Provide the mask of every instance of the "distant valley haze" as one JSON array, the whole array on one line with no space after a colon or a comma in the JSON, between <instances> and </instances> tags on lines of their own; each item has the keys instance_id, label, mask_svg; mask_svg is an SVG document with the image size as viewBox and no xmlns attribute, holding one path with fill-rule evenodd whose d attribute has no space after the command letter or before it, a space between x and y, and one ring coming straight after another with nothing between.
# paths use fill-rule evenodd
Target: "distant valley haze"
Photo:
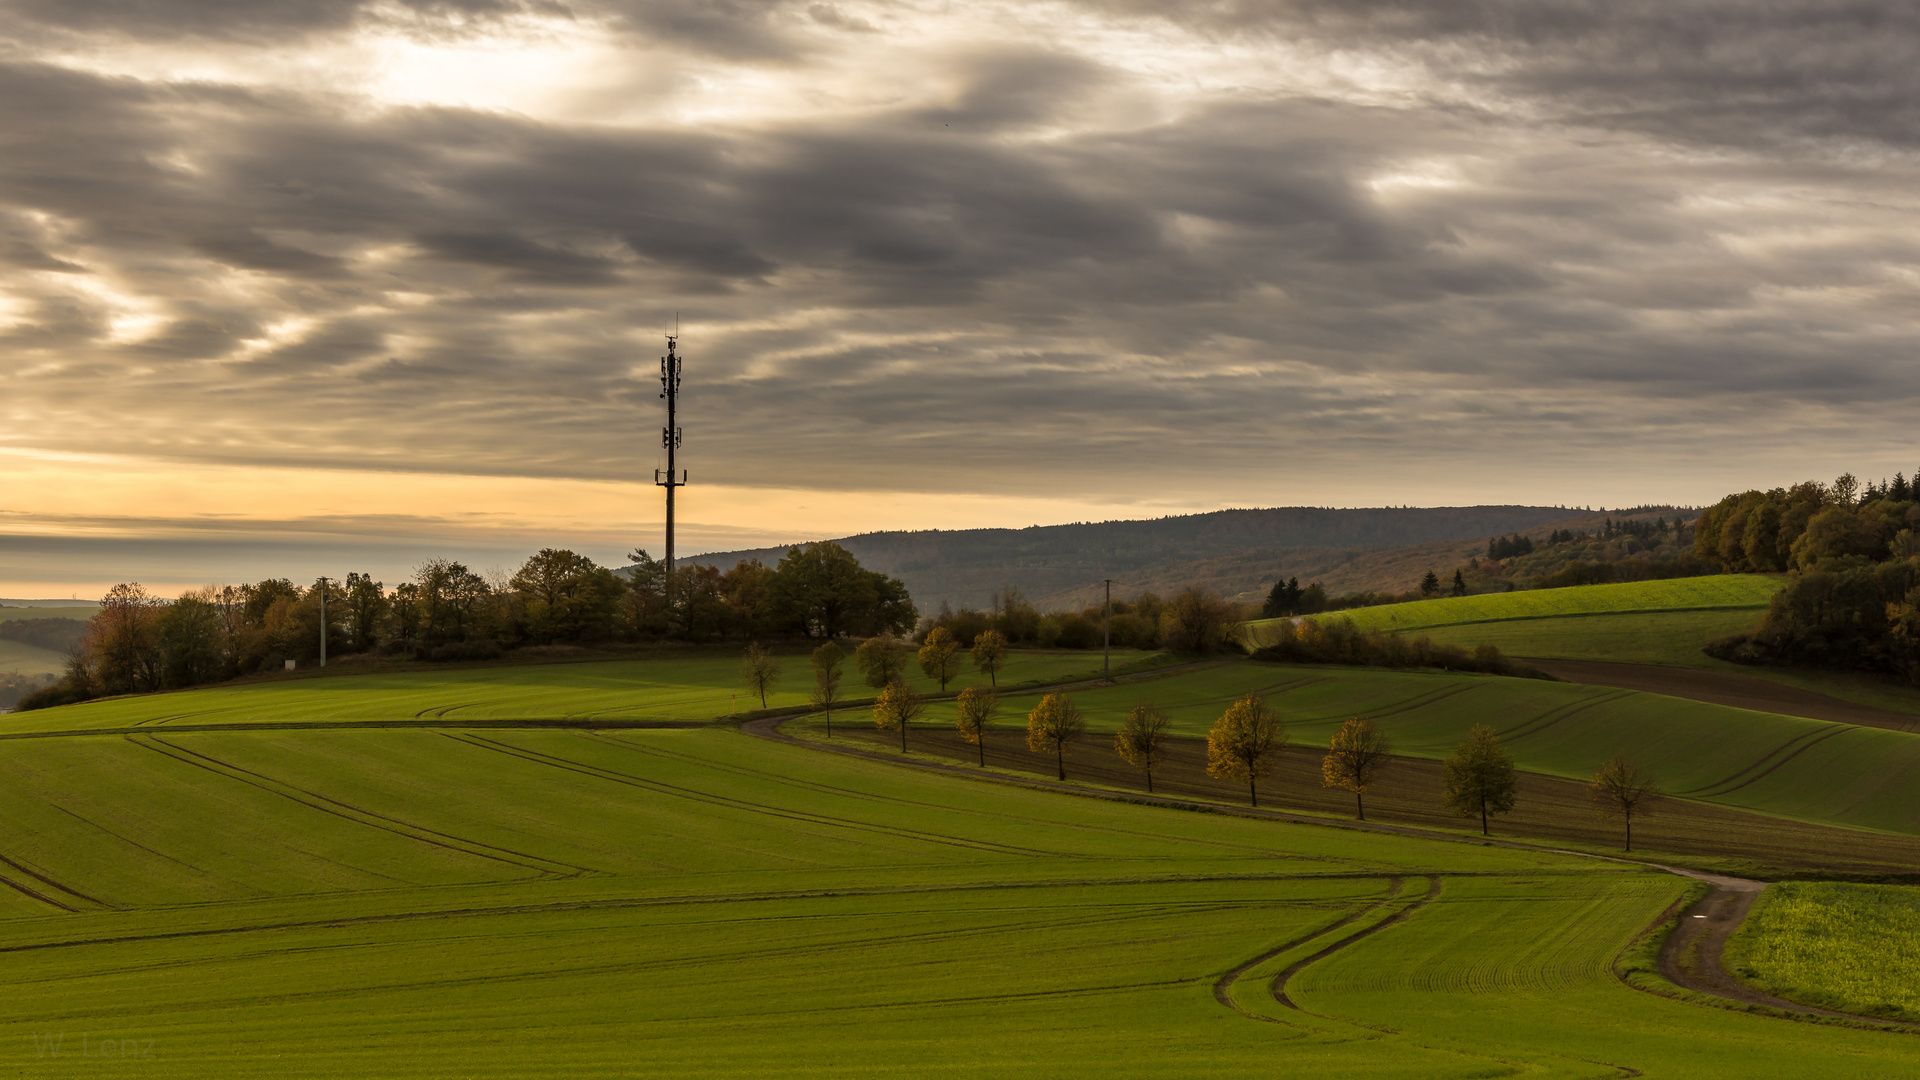
<instances>
[{"instance_id":1,"label":"distant valley haze","mask_svg":"<svg viewBox=\"0 0 1920 1080\"><path fill-rule=\"evenodd\" d=\"M506 570L543 546L572 548L608 566L662 547L659 357L675 325L686 357L678 554L736 553L859 534L1142 520L1243 508L1701 506L1754 485L1915 470L1920 394L1919 14L1895 2L1633 3L1264 0L1240 4L583 0L233 4L191 0L0 0L0 596L85 599L122 580L168 596L200 584L366 572L393 584L432 556Z\"/></svg>"}]
</instances>

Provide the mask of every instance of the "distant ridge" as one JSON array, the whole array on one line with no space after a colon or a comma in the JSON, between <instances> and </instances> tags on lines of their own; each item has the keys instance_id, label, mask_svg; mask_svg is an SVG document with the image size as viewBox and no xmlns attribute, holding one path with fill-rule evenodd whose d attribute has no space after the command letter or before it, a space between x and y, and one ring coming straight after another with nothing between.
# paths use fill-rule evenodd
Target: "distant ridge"
<instances>
[{"instance_id":1,"label":"distant ridge","mask_svg":"<svg viewBox=\"0 0 1920 1080\"><path fill-rule=\"evenodd\" d=\"M1336 509L1308 507L1224 510L1192 515L1008 529L896 531L861 534L836 540L868 567L903 579L923 613L942 605L983 607L998 589L1011 585L1042 606L1085 603L1102 578L1129 579L1160 589L1180 580L1179 567L1234 554L1244 566L1231 580L1211 584L1231 596L1251 588L1238 578L1269 581L1283 571L1284 549L1317 549L1318 554L1375 550L1444 541L1477 540L1599 514L1559 507L1507 506ZM774 564L789 550L784 546L712 553L683 560L728 569L745 558Z\"/></svg>"}]
</instances>

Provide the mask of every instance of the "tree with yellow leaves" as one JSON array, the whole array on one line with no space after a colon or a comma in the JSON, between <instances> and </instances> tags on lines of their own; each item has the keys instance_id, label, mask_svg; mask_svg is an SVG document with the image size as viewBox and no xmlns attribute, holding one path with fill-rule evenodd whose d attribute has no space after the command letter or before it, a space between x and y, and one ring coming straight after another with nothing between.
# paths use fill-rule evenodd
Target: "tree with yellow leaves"
<instances>
[{"instance_id":1,"label":"tree with yellow leaves","mask_svg":"<svg viewBox=\"0 0 1920 1080\"><path fill-rule=\"evenodd\" d=\"M1287 743L1284 728L1262 695L1253 693L1232 704L1210 730L1208 736L1208 772L1210 776L1245 783L1249 786L1250 805L1257 807L1257 785L1270 771L1273 759Z\"/></svg>"},{"instance_id":2,"label":"tree with yellow leaves","mask_svg":"<svg viewBox=\"0 0 1920 1080\"><path fill-rule=\"evenodd\" d=\"M1055 753L1059 780L1064 780L1064 746L1084 732L1085 720L1079 708L1066 693L1048 693L1029 715L1028 742L1030 749L1037 753L1050 750Z\"/></svg>"},{"instance_id":3,"label":"tree with yellow leaves","mask_svg":"<svg viewBox=\"0 0 1920 1080\"><path fill-rule=\"evenodd\" d=\"M999 630L990 629L980 632L975 638L969 655L977 670L989 675L991 686L997 688L997 671L1003 667L1008 646L1008 639Z\"/></svg>"},{"instance_id":4,"label":"tree with yellow leaves","mask_svg":"<svg viewBox=\"0 0 1920 1080\"><path fill-rule=\"evenodd\" d=\"M978 746L980 757L980 766L984 768L984 735L999 706L999 701L994 691L986 688L968 687L960 692L957 699L959 713L957 723L963 739Z\"/></svg>"},{"instance_id":5,"label":"tree with yellow leaves","mask_svg":"<svg viewBox=\"0 0 1920 1080\"><path fill-rule=\"evenodd\" d=\"M1148 794L1153 792L1153 772L1164 756L1170 719L1159 706L1149 703L1135 704L1130 711L1116 735L1116 749L1122 758L1145 773Z\"/></svg>"},{"instance_id":6,"label":"tree with yellow leaves","mask_svg":"<svg viewBox=\"0 0 1920 1080\"><path fill-rule=\"evenodd\" d=\"M887 685L876 700L873 709L876 725L882 730L899 730L901 737L901 752L905 752L907 748L907 732L910 722L920 716L925 708L925 702L915 690L903 681L895 680Z\"/></svg>"},{"instance_id":7,"label":"tree with yellow leaves","mask_svg":"<svg viewBox=\"0 0 1920 1080\"><path fill-rule=\"evenodd\" d=\"M958 673L960 648L959 642L952 632L943 627L937 627L929 632L918 654L918 659L923 672L930 678L937 680L943 694L948 682Z\"/></svg>"},{"instance_id":8,"label":"tree with yellow leaves","mask_svg":"<svg viewBox=\"0 0 1920 1080\"><path fill-rule=\"evenodd\" d=\"M1323 760L1323 786L1344 788L1356 794L1356 819L1364 821L1363 794L1375 781L1379 772L1388 761L1391 750L1387 739L1367 717L1355 717L1347 719L1332 738L1329 752Z\"/></svg>"}]
</instances>

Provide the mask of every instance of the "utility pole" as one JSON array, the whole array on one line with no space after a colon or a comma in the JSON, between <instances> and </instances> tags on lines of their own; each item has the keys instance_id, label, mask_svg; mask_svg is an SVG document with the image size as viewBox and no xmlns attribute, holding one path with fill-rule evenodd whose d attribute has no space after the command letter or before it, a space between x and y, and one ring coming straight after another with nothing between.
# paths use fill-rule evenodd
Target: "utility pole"
<instances>
[{"instance_id":1,"label":"utility pole","mask_svg":"<svg viewBox=\"0 0 1920 1080\"><path fill-rule=\"evenodd\" d=\"M1106 589L1105 602L1103 609L1103 679L1110 682L1110 639L1111 579L1102 579Z\"/></svg>"},{"instance_id":2,"label":"utility pole","mask_svg":"<svg viewBox=\"0 0 1920 1080\"><path fill-rule=\"evenodd\" d=\"M667 425L663 429L662 442L667 454L667 466L664 472L656 468L656 485L666 488L665 545L665 569L669 582L674 569L674 519L675 489L686 484L685 470L676 471L676 452L682 441L681 429L677 425L677 395L681 380L681 360L676 354L677 334L667 335L668 354L661 359L661 398L667 402Z\"/></svg>"},{"instance_id":3,"label":"utility pole","mask_svg":"<svg viewBox=\"0 0 1920 1080\"><path fill-rule=\"evenodd\" d=\"M319 580L320 590L320 629L319 652L319 667L324 668L327 662L327 647L328 631L326 608L328 593L327 587L329 582L327 577L322 576Z\"/></svg>"}]
</instances>

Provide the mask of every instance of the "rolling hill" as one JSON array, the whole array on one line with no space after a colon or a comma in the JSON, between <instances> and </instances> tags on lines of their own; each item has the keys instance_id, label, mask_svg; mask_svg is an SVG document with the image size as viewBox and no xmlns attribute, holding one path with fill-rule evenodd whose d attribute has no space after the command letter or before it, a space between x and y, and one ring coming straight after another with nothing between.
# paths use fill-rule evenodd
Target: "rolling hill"
<instances>
[{"instance_id":1,"label":"rolling hill","mask_svg":"<svg viewBox=\"0 0 1920 1080\"><path fill-rule=\"evenodd\" d=\"M1156 519L1030 527L1026 529L928 530L861 534L836 540L868 567L902 579L923 612L942 605L984 607L996 591L1012 585L1043 609L1082 606L1096 601L1102 578L1116 579L1116 597L1151 590L1164 594L1200 584L1238 600L1263 595L1277 575L1324 581L1330 589L1409 587L1429 568L1452 566L1483 550L1488 536L1558 527L1589 528L1605 516L1565 508L1509 505L1464 507L1339 509L1304 507L1232 510ZM744 558L774 564L788 549L780 547L710 553L685 560L728 569ZM1411 549L1400 557L1382 557L1386 552Z\"/></svg>"}]
</instances>

